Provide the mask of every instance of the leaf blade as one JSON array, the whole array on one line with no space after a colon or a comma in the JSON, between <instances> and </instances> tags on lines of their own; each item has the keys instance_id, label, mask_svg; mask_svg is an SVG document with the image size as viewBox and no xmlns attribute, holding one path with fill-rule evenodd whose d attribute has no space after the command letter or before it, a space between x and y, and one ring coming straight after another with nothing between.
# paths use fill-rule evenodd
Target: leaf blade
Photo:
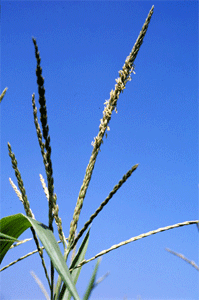
<instances>
[{"instance_id":1,"label":"leaf blade","mask_svg":"<svg viewBox=\"0 0 199 300\"><path fill-rule=\"evenodd\" d=\"M75 300L80 300L74 283L63 256L55 238L52 231L45 225L35 220L20 213L18 214L6 217L0 220L0 232L7 235L17 238L27 229L32 226L36 232L38 236L46 250L55 268L70 291L70 292ZM2 261L5 255L14 241L1 241L0 246L0 262Z\"/></svg>"},{"instance_id":2,"label":"leaf blade","mask_svg":"<svg viewBox=\"0 0 199 300\"><path fill-rule=\"evenodd\" d=\"M70 291L75 300L80 300L74 283L63 256L55 238L52 231L45 225L37 221L36 220L26 216L26 217L31 223L36 232L52 262L55 268Z\"/></svg>"},{"instance_id":3,"label":"leaf blade","mask_svg":"<svg viewBox=\"0 0 199 300\"><path fill-rule=\"evenodd\" d=\"M98 259L94 270L93 272L89 283L87 289L83 298L83 300L88 300L94 287L94 283L96 278L96 276L99 266L101 259Z\"/></svg>"},{"instance_id":4,"label":"leaf blade","mask_svg":"<svg viewBox=\"0 0 199 300\"><path fill-rule=\"evenodd\" d=\"M11 246L15 241L15 240L6 241L2 239L4 234L13 238L13 239L17 239L24 231L28 229L31 225L27 219L24 219L24 218L23 214L17 214L2 218L0 221L0 234L1 232L0 241L0 263L1 263L4 257L10 248Z\"/></svg>"},{"instance_id":5,"label":"leaf blade","mask_svg":"<svg viewBox=\"0 0 199 300\"><path fill-rule=\"evenodd\" d=\"M86 234L81 245L80 246L77 253L74 258L70 266L70 269L71 275L75 284L76 284L79 276L80 275L81 267L79 268L74 269L85 257L85 256L87 249L88 246L90 229L89 229ZM59 298L61 300L69 300L71 299L71 295L69 291L67 290L66 289L66 285L63 285ZM63 294L63 298L62 296Z\"/></svg>"}]
</instances>

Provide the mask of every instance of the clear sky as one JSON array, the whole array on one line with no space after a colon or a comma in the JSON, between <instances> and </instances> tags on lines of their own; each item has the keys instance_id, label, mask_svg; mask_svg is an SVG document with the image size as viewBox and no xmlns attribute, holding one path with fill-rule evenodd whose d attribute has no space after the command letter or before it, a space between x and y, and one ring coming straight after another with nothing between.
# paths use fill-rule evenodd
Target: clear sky
<instances>
[{"instance_id":1,"label":"clear sky","mask_svg":"<svg viewBox=\"0 0 199 300\"><path fill-rule=\"evenodd\" d=\"M70 223L80 188L92 149L91 143L97 134L104 105L123 65L133 46L150 9L154 5L154 11L149 28L135 62L135 73L118 102L118 114L113 113L108 136L101 148L79 220L79 230L122 177L134 164L139 163L138 168L94 221L92 225L88 250L86 255L87 259L117 243L151 230L185 221L198 219L197 139L198 57L198 1L78 1L2 1L1 54L1 92L8 87L6 95L1 104L1 217L25 211L9 183L9 176L17 184L7 148L7 141L10 143L18 161L18 166L22 176L31 208L37 220L48 224L47 202L39 178L39 174L45 174L34 125L31 101L31 96L35 91L38 108L38 98L35 72L36 64L32 37L36 38L40 52L44 78L51 140L54 183L65 235L68 236ZM110 275L94 290L91 299L100 300L148 299L198 300L198 275L195 268L164 250L166 247L183 254L198 264L198 231L196 225L191 225L172 230L142 239L109 253L103 257L97 278L109 271ZM32 269L47 288L47 284L38 253L1 272L1 300L39 300L45 298L30 274ZM95 265L95 260L83 267L77 287L81 298L83 295ZM11 251L4 260L2 266L35 249L34 241L31 241ZM31 232L27 231L21 238L31 237Z\"/></svg>"}]
</instances>

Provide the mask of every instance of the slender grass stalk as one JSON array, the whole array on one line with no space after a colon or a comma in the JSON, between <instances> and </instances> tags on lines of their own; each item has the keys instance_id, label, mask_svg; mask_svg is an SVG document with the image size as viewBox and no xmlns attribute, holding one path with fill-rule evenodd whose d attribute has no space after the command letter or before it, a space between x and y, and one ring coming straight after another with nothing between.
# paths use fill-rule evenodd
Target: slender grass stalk
<instances>
[{"instance_id":1,"label":"slender grass stalk","mask_svg":"<svg viewBox=\"0 0 199 300\"><path fill-rule=\"evenodd\" d=\"M121 242L118 244L114 245L108 249L102 251L97 254L93 257L87 260L83 260L79 265L74 268L78 268L81 267L85 264L105 254L109 253L109 252L118 248L122 246L126 245L130 243L138 240L152 235L155 234L172 229L188 225L197 224L199 223L199 220L195 220L191 221L187 221L164 227L162 227L156 230L150 231L146 233L141 234L135 237L133 237L125 241ZM70 269L71 272L74 269Z\"/></svg>"},{"instance_id":2,"label":"slender grass stalk","mask_svg":"<svg viewBox=\"0 0 199 300\"><path fill-rule=\"evenodd\" d=\"M30 208L30 205L28 200L27 197L23 182L22 178L17 166L17 161L15 156L13 152L12 151L11 146L8 142L8 147L9 155L11 158L12 166L15 172L16 177L18 182L18 184L21 194L22 201L26 215L32 218L35 218ZM18 190L18 195L20 195ZM18 188L15 185L16 189Z\"/></svg>"},{"instance_id":3,"label":"slender grass stalk","mask_svg":"<svg viewBox=\"0 0 199 300\"><path fill-rule=\"evenodd\" d=\"M74 240L73 244L71 246L72 249L76 244L77 242L86 230L88 227L97 216L99 213L109 201L118 190L123 184L132 174L137 168L138 166L138 164L136 164L128 171L118 183L118 184L114 186L113 190L109 193L108 197L104 200L95 212L95 213L91 215L89 220L85 223L83 227L79 232L77 236Z\"/></svg>"},{"instance_id":4,"label":"slender grass stalk","mask_svg":"<svg viewBox=\"0 0 199 300\"><path fill-rule=\"evenodd\" d=\"M61 218L58 216L59 208L57 204L57 197L54 191L54 183L51 156L51 151L49 129L47 121L47 113L44 84L44 79L42 76L42 69L40 65L40 57L36 41L33 37L33 41L35 48L35 54L37 62L36 72L39 96L40 112L40 119L42 126L42 132L37 117L37 109L35 101L35 94L32 95L32 101L34 120L35 126L47 177L48 189L41 174L40 178L44 191L49 203L48 218L49 216L49 227L53 232L53 222L54 218L57 226L60 239L64 246L64 257L66 261L69 253L73 248L73 254L75 254L75 249L77 242L81 237L88 227L104 207L123 184L132 174L137 169L138 165L133 166L122 178L109 194L107 198L103 201L96 211L84 225L84 226L76 236L78 222L84 199L91 179L98 153L103 142L104 135L107 136L107 131L110 130L109 125L112 115L113 110L117 111L117 102L121 93L125 89L127 82L131 80L131 74L134 73L134 62L144 38L151 18L153 13L154 5L150 11L134 46L126 60L122 70L119 71L119 76L116 80L115 89L111 90L109 100L106 100L102 118L100 122L98 135L94 139L92 143L93 149L91 155L80 190L70 227L68 245L63 232ZM44 247L40 247L36 234L31 226L32 233L37 247L37 250L31 252L2 268L1 271L37 252L39 252L50 289L50 298L41 282L34 272L30 272L42 290L47 300L54 300L61 299L67 287L66 284L62 286L62 290L60 294L60 288L63 282L59 275L57 285L54 292L54 268L51 260L51 282L48 276L43 256L43 251ZM100 252L93 257L87 260L84 259L80 264L79 261L83 259L85 254L78 260L79 266L71 267L70 271L83 266L83 265L116 249L127 244L151 235L168 230L187 225L195 224L199 227L199 220L194 220L163 227L156 230L147 232L131 238ZM9 154L11 158L13 168L15 171L20 192L10 178L10 182L13 188L23 205L27 216L34 218L26 193L20 173L17 167L17 161L9 143L8 144ZM96 274L100 260L98 260L87 290L83 299L88 299L93 288L109 274L107 274L95 282ZM165 249L173 254L178 256L193 266L199 271L199 267L194 262L189 260L182 255L175 252L169 249ZM6 92L7 87L0 96L0 103ZM26 241L25 240L12 246L12 248ZM51 259L54 260L54 255L50 255ZM73 260L73 266L75 265Z\"/></svg>"},{"instance_id":5,"label":"slender grass stalk","mask_svg":"<svg viewBox=\"0 0 199 300\"><path fill-rule=\"evenodd\" d=\"M53 225L52 227L53 219L53 211L52 213L53 208L54 196L53 198L54 192L54 180L52 176L53 172L52 168L51 153L50 138L49 131L49 127L47 123L47 112L45 94L44 82L44 78L42 76L42 69L40 65L40 61L41 61L36 41L33 37L33 41L35 48L35 55L37 62L36 74L37 78L38 90L39 95L40 113L40 119L42 126L43 135L45 142L44 146L46 150L45 154L45 159L44 161L48 184L49 198L49 227L53 232ZM38 132L39 130L37 126L39 125L37 123L36 127ZM32 98L34 104L34 102L34 95ZM40 145L42 145L40 139L39 141ZM42 138L41 135L41 131L40 134L40 138ZM34 111L34 115L35 117L35 113ZM41 149L43 152L44 150Z\"/></svg>"},{"instance_id":6,"label":"slender grass stalk","mask_svg":"<svg viewBox=\"0 0 199 300\"><path fill-rule=\"evenodd\" d=\"M23 244L28 241L32 240L32 238L28 238L26 239L25 239L12 245L10 248L11 249L16 247L22 244Z\"/></svg>"},{"instance_id":7,"label":"slender grass stalk","mask_svg":"<svg viewBox=\"0 0 199 300\"><path fill-rule=\"evenodd\" d=\"M126 84L131 78L131 74L134 70L133 64L136 57L141 46L153 13L154 6L153 5L150 11L139 35L133 48L126 60L124 65L121 71L119 71L119 77L116 81L115 89L110 92L110 98L105 102L106 106L103 112L103 117L100 121L99 131L98 135L94 139L93 145L93 149L86 171L80 191L78 197L72 220L70 225L69 238L69 244L71 245L74 240L74 235L77 228L77 225L85 196L89 185L94 167L100 147L102 143L103 139L105 133L108 128L108 125L111 119L112 113L116 108L120 93L125 89Z\"/></svg>"},{"instance_id":8,"label":"slender grass stalk","mask_svg":"<svg viewBox=\"0 0 199 300\"><path fill-rule=\"evenodd\" d=\"M18 184L21 194L22 201L26 215L32 218L34 218L34 216L30 208L30 205L28 200L27 197L23 182L22 178L17 166L17 161L15 156L13 152L12 151L11 146L8 142L8 147L9 155L11 158L12 166L15 172L16 177L18 182ZM39 242L34 229L32 228L34 227L30 227L31 231L32 231L33 237L35 242L41 259L45 274L49 284L51 284L50 283L46 267L45 262L43 256L43 251L41 248L39 244Z\"/></svg>"},{"instance_id":9,"label":"slender grass stalk","mask_svg":"<svg viewBox=\"0 0 199 300\"><path fill-rule=\"evenodd\" d=\"M191 265L198 271L199 271L199 266L197 266L197 264L195 262L188 259L182 254L175 252L174 251L169 249L170 248L166 248L165 250L171 253L172 254L173 254L179 257Z\"/></svg>"},{"instance_id":10,"label":"slender grass stalk","mask_svg":"<svg viewBox=\"0 0 199 300\"><path fill-rule=\"evenodd\" d=\"M17 187L11 179L10 177L9 180L9 181L15 192L21 202L23 203L23 200L21 192L19 191ZM35 220L34 214L32 212L32 216Z\"/></svg>"},{"instance_id":11,"label":"slender grass stalk","mask_svg":"<svg viewBox=\"0 0 199 300\"><path fill-rule=\"evenodd\" d=\"M90 295L93 290L95 284L96 276L99 266L100 262L101 262L101 258L99 258L97 262L94 270L89 283L88 286L88 287L85 294L83 298L83 300L88 300L90 296Z\"/></svg>"},{"instance_id":12,"label":"slender grass stalk","mask_svg":"<svg viewBox=\"0 0 199 300\"><path fill-rule=\"evenodd\" d=\"M5 266L1 269L0 268L0 272L1 272L6 269L15 264L18 262L19 262L28 257L40 251L37 250L39 249L32 251L21 257ZM41 248L42 250L46 248L42 246ZM58 244L62 242L60 241L57 242ZM50 287L50 284L49 285Z\"/></svg>"},{"instance_id":13,"label":"slender grass stalk","mask_svg":"<svg viewBox=\"0 0 199 300\"><path fill-rule=\"evenodd\" d=\"M32 271L30 271L30 273L35 280L36 282L39 286L42 292L47 300L50 300L50 298L43 284L36 274Z\"/></svg>"},{"instance_id":14,"label":"slender grass stalk","mask_svg":"<svg viewBox=\"0 0 199 300\"><path fill-rule=\"evenodd\" d=\"M0 96L0 104L5 95L8 88L6 87L3 91L1 95Z\"/></svg>"},{"instance_id":15,"label":"slender grass stalk","mask_svg":"<svg viewBox=\"0 0 199 300\"><path fill-rule=\"evenodd\" d=\"M38 139L41 151L42 157L43 157L43 161L45 166L47 165L47 161L45 153L45 145L42 141L42 134L38 120L37 113L37 109L35 101L35 94L33 94L32 97L32 103L33 111L34 121L36 129Z\"/></svg>"},{"instance_id":16,"label":"slender grass stalk","mask_svg":"<svg viewBox=\"0 0 199 300\"><path fill-rule=\"evenodd\" d=\"M72 220L70 226L68 242L68 246L64 253L64 257L66 261L71 248L71 245L73 245L75 237L75 233L77 229L77 225L85 196L92 176L92 174L97 157L100 150L100 147L103 141L104 134L110 129L108 125L111 119L112 114L113 110L117 111L116 107L117 105L117 101L121 92L125 89L126 83L131 80L131 73L134 72L134 66L133 64L142 43L148 27L150 21L153 13L154 6L153 5L147 17L138 37L129 55L126 59L125 63L121 71L119 71L119 77L116 81L115 90L111 90L110 94L110 98L105 103L105 107L103 113L103 118L100 120L99 131L97 136L92 144L93 148L91 156L89 162L87 166L86 171L81 188L79 193ZM57 282L56 291L59 291L62 281L60 275ZM54 299L57 300L57 298Z\"/></svg>"},{"instance_id":17,"label":"slender grass stalk","mask_svg":"<svg viewBox=\"0 0 199 300\"><path fill-rule=\"evenodd\" d=\"M109 276L110 272L107 272L107 273L98 279L94 285L93 288L97 287L97 285L99 285L105 278Z\"/></svg>"},{"instance_id":18,"label":"slender grass stalk","mask_svg":"<svg viewBox=\"0 0 199 300\"><path fill-rule=\"evenodd\" d=\"M49 198L49 210L48 214L49 220L49 227L53 232L53 217L54 219L53 211L53 207L56 203L56 197L54 197L54 180L52 175L53 173L51 157L51 149L50 142L49 127L47 123L47 116L46 101L45 96L44 79L42 76L42 69L40 65L40 61L41 61L36 41L33 37L33 41L35 48L35 55L37 62L36 74L37 78L38 90L39 95L40 113L40 119L42 126L43 135L45 142L45 148L46 150L44 163L47 177L48 184ZM54 278L54 268L51 260L51 300L53 300Z\"/></svg>"},{"instance_id":19,"label":"slender grass stalk","mask_svg":"<svg viewBox=\"0 0 199 300\"><path fill-rule=\"evenodd\" d=\"M83 203L92 175L98 154L104 137L110 129L109 125L112 115L114 109L117 113L117 102L121 93L125 89L127 82L131 80L131 74L134 73L134 62L141 46L153 13L154 6L152 6L136 41L134 46L125 61L123 68L119 72L119 76L116 80L115 89L111 90L109 100L106 100L102 119L100 119L99 132L92 143L93 149L91 155L80 190L70 227L68 245L63 231L61 218L58 216L59 208L57 204L57 197L54 191L54 183L51 156L51 151L49 129L47 121L47 112L45 95L44 80L42 76L42 69L40 65L40 57L36 40L33 38L37 63L36 73L37 79L39 98L40 110L40 119L42 126L42 131L41 131L37 115L37 109L35 101L35 94L32 95L32 101L34 121L47 177L48 187L46 185L43 177L40 174L40 179L46 196L49 203L48 217L50 230L53 231L53 222L54 218L57 226L60 239L58 243L62 242L64 246L64 257L66 261L70 251L73 250L71 258L75 255L75 248L78 241L89 226L99 213L123 184L132 174L137 169L138 164L133 166L122 178L109 194L107 198L104 200L77 235L77 226ZM127 244L154 234L183 226L195 224L199 230L199 219L192 221L188 221L164 227L138 235L100 252L90 259L81 261L85 256L89 234L88 232L75 258L72 263L73 267L70 268L70 272L77 268L83 267L83 265L116 249ZM0 272L20 261L38 252L41 258L44 270L50 289L50 298L43 285L34 272L30 272L42 290L47 300L54 300L61 299L69 285L64 283L59 275L54 294L54 268L51 260L51 280L49 279L43 256L43 251L44 247L40 247L39 242L36 235L35 230L31 227L32 234L36 244L37 250L31 252L10 263L10 264L2 268ZM17 178L19 190L10 178L10 183L23 205L27 216L35 219L34 214L32 213L20 173L17 166L17 161L9 143L8 144L9 155L11 158L11 162ZM96 273L99 267L100 259L98 260L83 300L87 300L89 298L93 288L99 284L108 274L106 274L95 283ZM189 260L183 255L175 252L169 249L165 250L181 258L193 266L199 271L199 267L194 262ZM6 87L0 96L0 103L8 89ZM13 248L31 239L27 239L11 246ZM49 254L54 263L54 252ZM50 246L44 242L48 250ZM78 275L76 277L74 284L76 283ZM63 283L61 293L60 289Z\"/></svg>"},{"instance_id":20,"label":"slender grass stalk","mask_svg":"<svg viewBox=\"0 0 199 300\"><path fill-rule=\"evenodd\" d=\"M67 242L63 231L62 225L62 221L60 217L58 216L59 208L57 204L54 203L56 203L56 199L53 204L53 212L56 225L57 225L59 237L63 244L64 248L67 246ZM42 184L43 189L47 199L49 202L49 193L44 180L43 176L40 173L40 180ZM54 194L54 197L56 197L56 194Z\"/></svg>"},{"instance_id":21,"label":"slender grass stalk","mask_svg":"<svg viewBox=\"0 0 199 300\"><path fill-rule=\"evenodd\" d=\"M40 174L39 173L40 180L45 194L48 201L49 201L49 193L44 180L43 176Z\"/></svg>"},{"instance_id":22,"label":"slender grass stalk","mask_svg":"<svg viewBox=\"0 0 199 300\"><path fill-rule=\"evenodd\" d=\"M75 258L76 252L76 246L78 245L74 245L74 246L71 253L70 261L70 265L71 265L74 258Z\"/></svg>"}]
</instances>

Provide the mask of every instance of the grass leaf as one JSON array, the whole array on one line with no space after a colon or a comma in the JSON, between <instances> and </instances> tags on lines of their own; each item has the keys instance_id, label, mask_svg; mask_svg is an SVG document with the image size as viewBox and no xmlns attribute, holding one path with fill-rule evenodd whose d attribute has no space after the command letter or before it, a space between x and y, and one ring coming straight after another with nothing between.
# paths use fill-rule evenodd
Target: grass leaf
<instances>
[{"instance_id":1,"label":"grass leaf","mask_svg":"<svg viewBox=\"0 0 199 300\"><path fill-rule=\"evenodd\" d=\"M45 225L33 219L22 214L11 215L0 220L1 233L9 235L15 237L13 238L17 238L26 230L32 226L36 232L51 260L55 268L59 274L69 290L75 300L80 300L76 288L62 254L60 249L54 236L52 231ZM2 241L0 248L0 262L7 252L14 241Z\"/></svg>"},{"instance_id":2,"label":"grass leaf","mask_svg":"<svg viewBox=\"0 0 199 300\"><path fill-rule=\"evenodd\" d=\"M94 270L92 275L88 286L85 294L83 298L83 300L88 300L88 298L89 298L94 287L95 280L96 278L97 270L98 270L101 259L98 259Z\"/></svg>"},{"instance_id":3,"label":"grass leaf","mask_svg":"<svg viewBox=\"0 0 199 300\"><path fill-rule=\"evenodd\" d=\"M59 274L69 290L75 300L80 300L74 283L63 256L56 240L54 236L52 231L45 225L29 217L26 217L31 223L39 238L44 246L46 251L48 254L53 264L53 265Z\"/></svg>"},{"instance_id":4,"label":"grass leaf","mask_svg":"<svg viewBox=\"0 0 199 300\"><path fill-rule=\"evenodd\" d=\"M70 270L73 281L76 285L81 269L82 268L76 268L75 270L75 266L77 266L85 257L85 256L87 249L88 246L90 229L89 229L86 234L82 243L78 250L78 251L73 260L70 266ZM61 291L59 299L62 300L69 300L71 299L71 295L69 291L67 289L66 291L66 286L64 285ZM63 299L62 297L63 294Z\"/></svg>"},{"instance_id":5,"label":"grass leaf","mask_svg":"<svg viewBox=\"0 0 199 300\"><path fill-rule=\"evenodd\" d=\"M17 214L2 218L0 221L0 234L1 232L0 241L0 263L1 263L4 257L10 248L11 246L20 235L31 226L31 225L27 219L22 216L24 215L20 214ZM12 237L12 240L7 240L7 241L2 238L2 235L6 235Z\"/></svg>"}]
</instances>

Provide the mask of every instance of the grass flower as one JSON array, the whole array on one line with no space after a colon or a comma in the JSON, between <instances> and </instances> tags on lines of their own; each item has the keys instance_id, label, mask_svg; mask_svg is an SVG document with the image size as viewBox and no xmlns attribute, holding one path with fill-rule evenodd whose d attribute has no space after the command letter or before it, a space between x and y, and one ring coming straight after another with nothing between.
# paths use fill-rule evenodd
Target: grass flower
<instances>
[{"instance_id":1,"label":"grass flower","mask_svg":"<svg viewBox=\"0 0 199 300\"><path fill-rule=\"evenodd\" d=\"M167 251L176 256L182 259L191 265L198 271L199 271L199 267L195 262L188 259L182 254L175 252L174 251L169 249L170 248L166 248L166 252ZM198 222L197 225L199 224Z\"/></svg>"},{"instance_id":2,"label":"grass flower","mask_svg":"<svg viewBox=\"0 0 199 300\"><path fill-rule=\"evenodd\" d=\"M113 190L109 193L108 197L104 200L95 212L95 213L91 215L89 220L85 223L83 228L80 231L77 236L74 240L73 244L71 246L72 249L76 244L77 242L86 230L88 227L97 216L99 213L109 201L118 190L123 184L131 175L137 168L138 167L138 163L137 165L133 166L123 177L116 186L114 186Z\"/></svg>"},{"instance_id":3,"label":"grass flower","mask_svg":"<svg viewBox=\"0 0 199 300\"><path fill-rule=\"evenodd\" d=\"M103 140L104 135L108 127L109 122L110 122L113 110L116 110L117 102L119 98L120 93L124 90L128 81L131 80L131 73L134 72L134 61L142 44L145 35L154 10L154 6L152 6L151 10L150 10L145 22L132 50L126 60L123 67L119 72L119 78L116 79L115 89L110 91L110 96L109 100L106 100L104 109L103 114L103 118L100 120L99 131L98 135L94 139L94 143L92 141L93 149L86 171L80 191L78 197L76 205L73 216L73 219L70 226L69 239L69 243L72 244L74 239L75 232L77 228L77 225L85 196L89 185L94 167L99 150Z\"/></svg>"},{"instance_id":4,"label":"grass flower","mask_svg":"<svg viewBox=\"0 0 199 300\"><path fill-rule=\"evenodd\" d=\"M26 215L32 218L34 218L34 216L30 208L30 205L28 200L27 197L23 182L22 178L17 166L17 161L15 156L13 152L12 153L11 145L8 143L9 156L11 157L12 166L15 172L16 177L18 182L19 190L20 188L21 196L16 186L13 186L15 191L16 191L24 206L24 209L26 213Z\"/></svg>"},{"instance_id":5,"label":"grass flower","mask_svg":"<svg viewBox=\"0 0 199 300\"><path fill-rule=\"evenodd\" d=\"M43 135L45 142L44 146L46 150L45 154L43 154L46 172L48 184L49 198L49 227L53 232L53 212L52 212L55 199L53 195L54 193L54 180L52 174L53 174L51 156L51 148L50 144L49 127L47 123L47 112L45 94L44 82L44 78L42 76L42 69L40 65L40 61L41 61L36 41L33 37L33 41L35 48L35 54L37 62L36 74L37 78L38 90L39 95L40 113L40 119L42 126ZM40 145L42 145L41 147L41 151L45 151L42 149L43 145L40 140L39 141ZM32 99L33 101L33 109L35 108L34 103L34 95ZM37 125L36 123L37 133L39 130L38 123ZM41 138L41 133L39 133L39 139ZM36 118L34 118L35 120L35 124L36 122ZM35 116L35 111L34 114Z\"/></svg>"},{"instance_id":6,"label":"grass flower","mask_svg":"<svg viewBox=\"0 0 199 300\"><path fill-rule=\"evenodd\" d=\"M1 95L0 96L0 104L5 95L8 88L6 87L3 91Z\"/></svg>"},{"instance_id":7,"label":"grass flower","mask_svg":"<svg viewBox=\"0 0 199 300\"><path fill-rule=\"evenodd\" d=\"M126 245L130 243L138 240L155 234L172 229L188 225L197 224L199 224L199 220L195 220L191 221L187 221L164 227L160 228L156 230L150 231L146 233L141 234L135 237L133 237L129 239L112 246L108 249L102 251L97 254L93 257L87 260L83 260L76 268L78 268L89 262L114 250L122 246Z\"/></svg>"},{"instance_id":8,"label":"grass flower","mask_svg":"<svg viewBox=\"0 0 199 300\"><path fill-rule=\"evenodd\" d=\"M22 178L17 166L17 161L15 156L13 152L12 153L11 145L8 143L9 156L11 157L11 160L13 168L15 172L16 177L18 182L19 190L20 188L21 195L20 195L18 190L17 189L18 196L20 196L22 202L27 216L28 216L34 219L34 216L30 208L30 205L28 200L27 197L23 182ZM33 236L33 237L37 247L41 259L45 274L49 284L50 284L47 271L44 260L43 255L43 251L40 246L39 243L38 239L34 230L31 226L30 228L32 232Z\"/></svg>"},{"instance_id":9,"label":"grass flower","mask_svg":"<svg viewBox=\"0 0 199 300\"><path fill-rule=\"evenodd\" d=\"M40 180L45 194L49 204L48 211L48 226L37 221L32 213L18 166L15 155L12 151L11 146L8 142L8 149L12 164L18 183L18 189L11 179L9 179L10 183L18 197L22 203L26 214L29 218L21 214L14 215L3 218L0 222L1 231L0 236L2 244L1 249L0 262L3 259L7 251L28 241L29 239L18 242L18 236L22 233L13 229L21 230L19 223L29 222L25 230L30 227L37 249L17 259L1 269L2 271L20 261L38 252L39 252L44 270L49 286L50 292L49 296L42 283L35 273L31 271L32 276L40 287L46 299L56 300L73 299L80 300L76 289L76 285L81 269L83 265L100 257L97 262L83 298L85 300L89 298L92 291L108 274L106 274L97 281L96 277L101 257L111 251L135 241L152 235L172 229L188 225L196 224L199 230L199 220L188 221L160 228L138 235L114 245L109 248L98 253L86 261L85 256L89 241L90 230L88 227L112 198L119 189L138 167L138 164L134 165L119 181L105 199L90 217L81 230L77 234L77 226L86 193L91 179L95 164L104 136L107 137L107 132L110 131L110 121L114 110L117 114L117 105L119 97L126 87L127 82L131 80L131 76L134 72L134 62L141 46L153 13L154 5L150 11L136 41L119 74L114 89L111 90L109 99L105 101L104 108L97 135L92 143L93 148L91 155L79 193L70 227L68 242L65 237L62 226L62 221L59 215L59 207L57 203L57 196L54 192L54 186L49 129L47 118L47 111L45 95L44 80L42 76L42 69L40 65L41 61L36 40L33 38L37 63L36 71L40 109L39 107L41 128L40 127L37 115L37 109L35 101L35 94L32 95L32 102L34 121L38 140L45 168L47 180L47 186L42 175L40 175ZM43 255L43 249L45 249L50 259L51 268L49 277ZM165 249L184 260L199 270L198 266L194 262L189 260L182 255L168 249ZM57 225L60 241L57 242L53 233L53 219ZM87 229L87 232L84 237L78 250L76 251L78 241ZM54 272L55 268L59 274L56 286L54 286ZM72 249L70 267L68 268L66 262L69 254ZM63 256L58 245L61 241L64 247L64 254ZM7 87L0 96L0 103L7 90ZM40 247L37 236L38 236L45 247Z\"/></svg>"}]
</instances>

